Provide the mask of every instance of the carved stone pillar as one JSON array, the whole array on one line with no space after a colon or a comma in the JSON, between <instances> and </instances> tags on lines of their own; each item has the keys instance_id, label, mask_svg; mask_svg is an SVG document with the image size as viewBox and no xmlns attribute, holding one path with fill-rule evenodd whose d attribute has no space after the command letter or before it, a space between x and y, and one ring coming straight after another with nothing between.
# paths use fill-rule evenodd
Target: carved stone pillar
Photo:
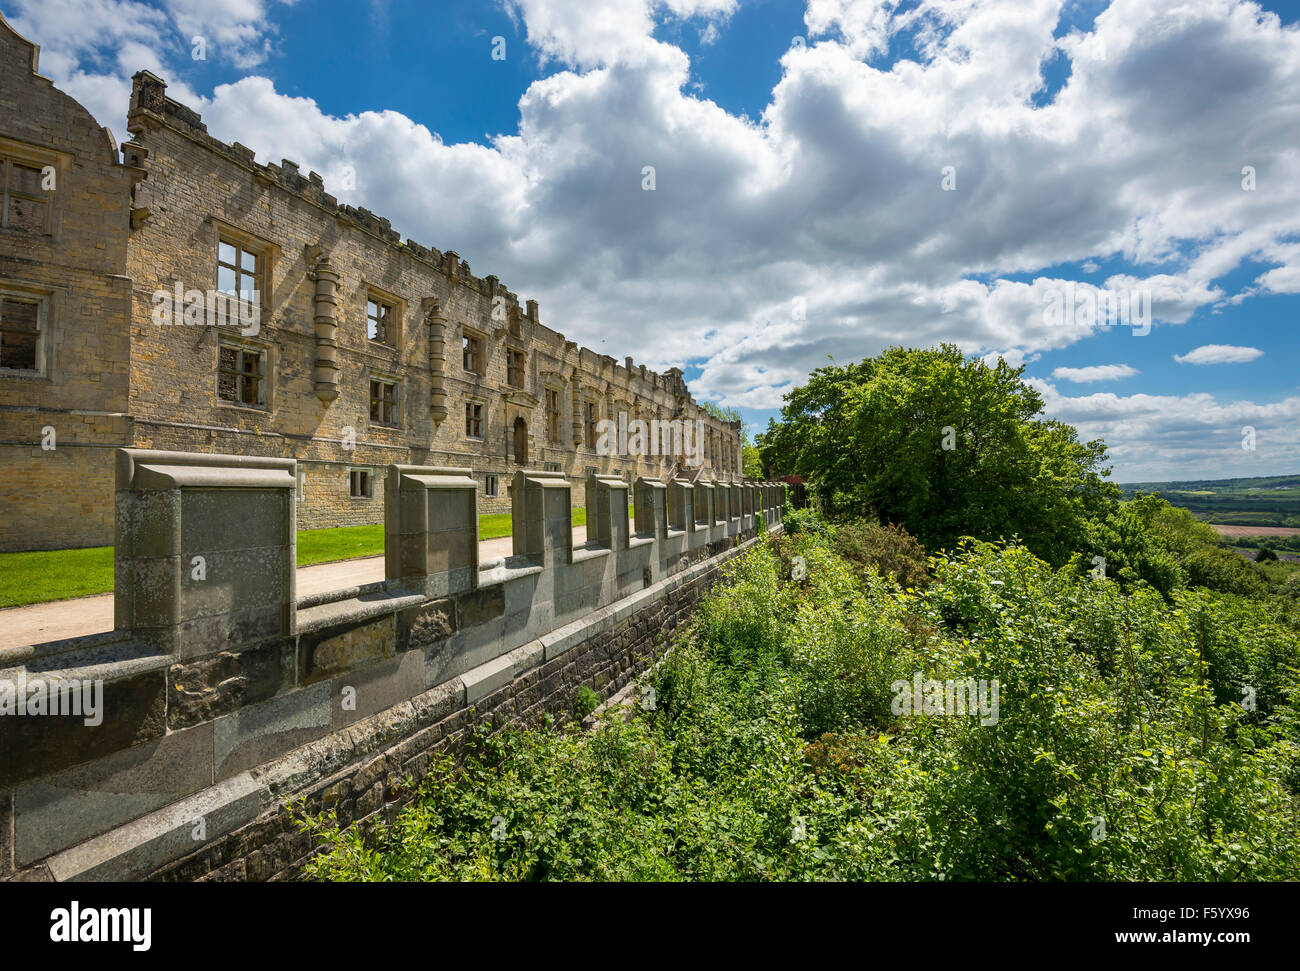
<instances>
[{"instance_id":1,"label":"carved stone pillar","mask_svg":"<svg viewBox=\"0 0 1300 971\"><path fill-rule=\"evenodd\" d=\"M314 373L314 385L316 396L324 402L333 402L339 395L340 378L338 362L338 344L337 337L338 325L337 284L340 276L333 268L328 256L322 254L316 260L311 274L316 285L313 300L316 347L316 357Z\"/></svg>"},{"instance_id":2,"label":"carved stone pillar","mask_svg":"<svg viewBox=\"0 0 1300 971\"><path fill-rule=\"evenodd\" d=\"M572 395L572 440L575 448L581 447L584 441L581 387L576 367L571 373L570 380Z\"/></svg>"},{"instance_id":3,"label":"carved stone pillar","mask_svg":"<svg viewBox=\"0 0 1300 971\"><path fill-rule=\"evenodd\" d=\"M607 383L605 388L606 418L613 421L616 429L618 424L617 407L612 386ZM618 453L618 440L617 433L614 434L613 449L615 462L626 457ZM613 463L599 463L607 470Z\"/></svg>"},{"instance_id":4,"label":"carved stone pillar","mask_svg":"<svg viewBox=\"0 0 1300 971\"><path fill-rule=\"evenodd\" d=\"M436 429L448 416L447 397L445 386L445 346L447 322L436 299L428 298L422 305L429 330L429 363L431 375L431 390L430 409L431 419Z\"/></svg>"}]
</instances>

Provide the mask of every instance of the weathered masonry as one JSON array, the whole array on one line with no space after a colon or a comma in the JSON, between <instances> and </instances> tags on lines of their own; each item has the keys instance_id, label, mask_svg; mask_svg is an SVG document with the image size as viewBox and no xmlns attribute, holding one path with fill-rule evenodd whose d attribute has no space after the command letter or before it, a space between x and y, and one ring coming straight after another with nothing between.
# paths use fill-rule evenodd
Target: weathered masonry
<instances>
[{"instance_id":1,"label":"weathered masonry","mask_svg":"<svg viewBox=\"0 0 1300 971\"><path fill-rule=\"evenodd\" d=\"M652 663L665 638L718 575L720 564L781 523L784 487L774 483L706 484L638 477L631 519L626 479L589 474L583 482L590 540L575 544L570 513L574 483L562 473L525 469L514 474L512 555L479 563L478 484L467 468L392 464L384 471L385 581L317 597L299 598L293 588L297 469L293 459L122 449L115 454L116 631L0 653L0 789L0 879L263 879L292 877L311 849L291 824L284 804L302 797L310 810L333 809L346 824L393 812L409 798L400 782L423 777L433 752L457 746L473 726L531 725L544 714L570 710L580 684L609 697Z\"/></svg>"},{"instance_id":2,"label":"weathered masonry","mask_svg":"<svg viewBox=\"0 0 1300 971\"><path fill-rule=\"evenodd\" d=\"M732 483L741 477L740 427L713 417L693 399L678 367L661 373L584 348L543 324L536 300L523 301L494 275L476 276L458 254L402 240L385 218L338 202L316 172L301 173L296 163L259 164L250 148L213 139L197 112L167 97L165 81L143 70L135 76L127 120L131 139L120 148L84 108L37 73L37 49L0 20L0 464L6 471L0 486L0 551L109 544L113 535L113 450L122 446L296 459L299 528L379 523L389 466L411 464L469 468L485 512L511 509L510 484L517 469L671 479L688 465L682 449L641 457L598 454L597 424L626 414L629 419L705 423L696 476Z\"/></svg>"}]
</instances>

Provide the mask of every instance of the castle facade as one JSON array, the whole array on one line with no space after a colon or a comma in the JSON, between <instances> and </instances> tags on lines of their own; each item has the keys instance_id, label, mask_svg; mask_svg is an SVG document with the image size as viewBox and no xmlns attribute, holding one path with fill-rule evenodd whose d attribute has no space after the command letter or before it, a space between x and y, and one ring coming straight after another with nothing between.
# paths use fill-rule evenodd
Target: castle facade
<instances>
[{"instance_id":1,"label":"castle facade","mask_svg":"<svg viewBox=\"0 0 1300 971\"><path fill-rule=\"evenodd\" d=\"M299 529L382 522L384 471L392 463L465 467L474 471L484 512L509 511L509 479L522 467L567 473L668 478L683 471L729 482L742 477L740 424L717 420L693 399L678 368L661 373L584 348L542 323L537 302L521 302L496 276L475 276L460 255L401 239L386 218L337 202L314 171L303 175L293 161L260 165L249 147L212 138L197 112L167 97L165 81L144 70L134 77L128 117L130 141L119 147L83 106L38 74L38 49L0 21L0 463L0 551L108 545L114 538L113 451L121 446L297 459ZM700 439L640 452L599 447L603 422L702 428Z\"/></svg>"}]
</instances>

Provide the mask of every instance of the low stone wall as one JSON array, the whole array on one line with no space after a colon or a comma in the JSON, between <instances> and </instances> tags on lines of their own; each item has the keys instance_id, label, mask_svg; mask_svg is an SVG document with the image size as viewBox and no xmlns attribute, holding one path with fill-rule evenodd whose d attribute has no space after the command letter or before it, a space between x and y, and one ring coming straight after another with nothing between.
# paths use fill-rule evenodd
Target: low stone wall
<instances>
[{"instance_id":1,"label":"low stone wall","mask_svg":"<svg viewBox=\"0 0 1300 971\"><path fill-rule=\"evenodd\" d=\"M263 879L291 877L311 849L283 812L286 801L305 798L308 809L334 809L345 822L369 819L402 806L401 779L422 776L433 752L457 746L472 725L527 725L544 715L571 711L580 684L607 698L653 662L665 639L714 581L721 563L753 541L758 522L779 529L781 490L770 483L636 482L636 524L629 523L626 482L594 475L585 482L589 542L572 543L571 484L559 473L519 472L513 485L514 556L478 563L476 488L466 469L389 466L385 494L386 582L323 596L297 599L293 582L294 462L285 460L122 450L118 457L117 627L113 634L0 655L0 685L100 685L99 724L78 715L0 717L0 879Z\"/></svg>"},{"instance_id":2,"label":"low stone wall","mask_svg":"<svg viewBox=\"0 0 1300 971\"><path fill-rule=\"evenodd\" d=\"M342 825L392 819L414 796L402 787L407 780L423 780L433 754L457 750L472 727L494 732L510 726L535 727L548 713L559 719L572 715L578 688L584 684L606 699L650 667L666 647L669 638L718 576L718 565L730 551L631 599L616 610L580 623L578 630L535 642L358 723L257 770L227 791L228 802L239 802L256 792L244 805L242 816L250 821L177 861L155 868L159 854L124 860L109 842L55 862L53 876L63 880L71 877L122 878L133 872L164 881L225 880L280 880L293 878L313 850L309 837L295 827L282 802L292 796L310 813L333 811ZM206 809L200 799L192 808L137 826L137 843L165 840L170 819L189 817ZM240 818L239 806L231 806L232 818Z\"/></svg>"}]
</instances>

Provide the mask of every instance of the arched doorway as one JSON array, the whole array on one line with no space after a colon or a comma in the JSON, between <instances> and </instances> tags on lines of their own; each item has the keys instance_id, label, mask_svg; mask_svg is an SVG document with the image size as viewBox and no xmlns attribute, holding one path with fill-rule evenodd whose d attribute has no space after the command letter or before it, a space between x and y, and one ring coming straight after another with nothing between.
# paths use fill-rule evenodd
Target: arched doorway
<instances>
[{"instance_id":1,"label":"arched doorway","mask_svg":"<svg viewBox=\"0 0 1300 971\"><path fill-rule=\"evenodd\" d=\"M526 465L528 461L528 435L526 421L521 417L516 417L513 426L513 452L514 460L517 464Z\"/></svg>"}]
</instances>

